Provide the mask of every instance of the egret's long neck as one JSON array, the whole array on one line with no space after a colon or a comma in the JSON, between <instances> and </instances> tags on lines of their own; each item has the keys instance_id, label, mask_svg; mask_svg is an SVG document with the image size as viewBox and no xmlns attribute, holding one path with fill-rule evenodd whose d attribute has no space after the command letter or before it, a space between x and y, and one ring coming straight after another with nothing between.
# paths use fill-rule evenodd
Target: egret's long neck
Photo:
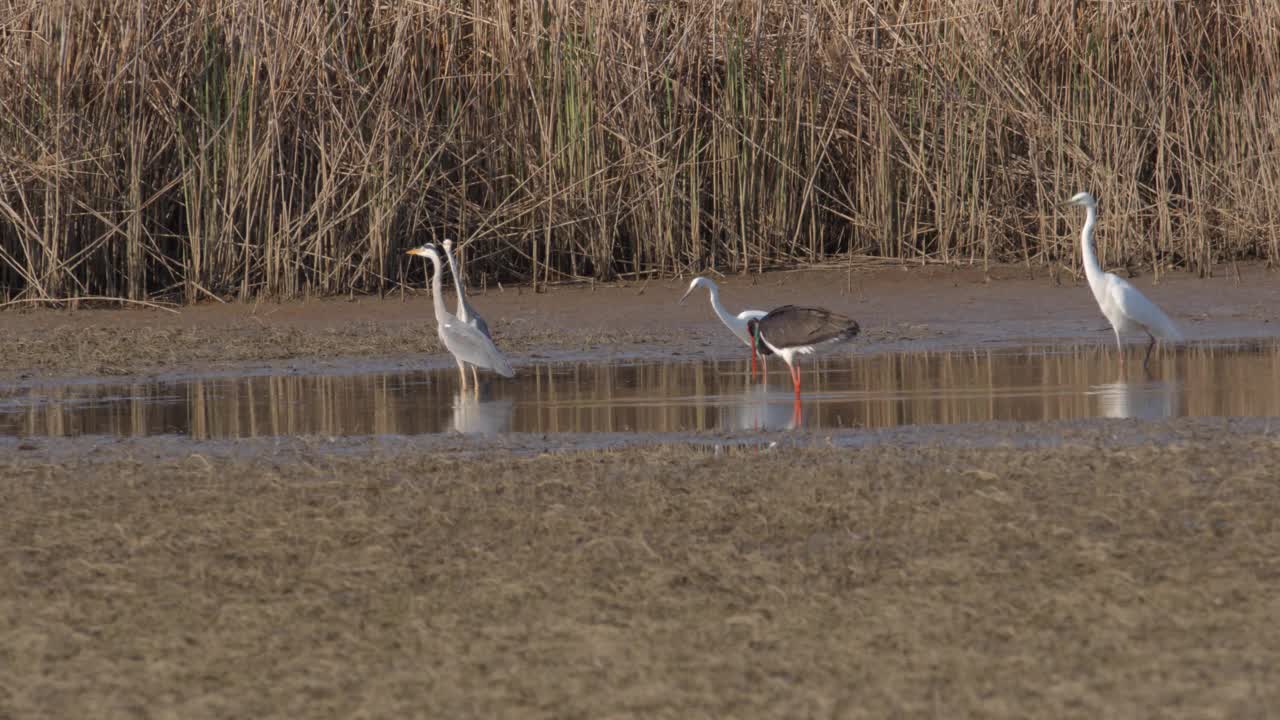
<instances>
[{"instance_id":1,"label":"egret's long neck","mask_svg":"<svg viewBox=\"0 0 1280 720\"><path fill-rule=\"evenodd\" d=\"M1091 287L1096 291L1100 286L1103 276L1103 272L1094 250L1092 237L1097 218L1097 208L1092 206L1087 206L1086 220L1081 233L1081 241L1084 267L1087 279Z\"/></svg>"},{"instance_id":2,"label":"egret's long neck","mask_svg":"<svg viewBox=\"0 0 1280 720\"><path fill-rule=\"evenodd\" d=\"M455 262L454 254L450 249L446 254L452 276L454 281L457 298L457 315L466 322L467 316L464 301L463 281L458 271L458 266Z\"/></svg>"},{"instance_id":3,"label":"egret's long neck","mask_svg":"<svg viewBox=\"0 0 1280 720\"><path fill-rule=\"evenodd\" d=\"M433 303L436 316L438 323L443 321L445 317L448 313L443 300L442 293L441 265L438 256L434 255L427 255L433 266L432 289Z\"/></svg>"},{"instance_id":4,"label":"egret's long neck","mask_svg":"<svg viewBox=\"0 0 1280 720\"><path fill-rule=\"evenodd\" d=\"M709 284L709 292L710 302L714 311L721 320L727 325L732 326L738 322L736 317L727 311L721 303L718 290L718 286L714 284Z\"/></svg>"}]
</instances>

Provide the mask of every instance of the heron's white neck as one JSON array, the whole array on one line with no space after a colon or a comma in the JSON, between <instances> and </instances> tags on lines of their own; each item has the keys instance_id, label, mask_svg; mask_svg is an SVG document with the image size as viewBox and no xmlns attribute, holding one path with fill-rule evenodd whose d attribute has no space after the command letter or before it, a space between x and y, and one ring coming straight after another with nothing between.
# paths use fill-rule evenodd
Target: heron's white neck
<instances>
[{"instance_id":1,"label":"heron's white neck","mask_svg":"<svg viewBox=\"0 0 1280 720\"><path fill-rule=\"evenodd\" d=\"M457 316L465 322L468 320L464 297L463 281L461 276L458 271L458 266L455 262L454 253L450 250L446 250L446 255L452 276L454 280L457 299Z\"/></svg>"},{"instance_id":2,"label":"heron's white neck","mask_svg":"<svg viewBox=\"0 0 1280 720\"><path fill-rule=\"evenodd\" d=\"M738 323L737 317L727 311L721 303L719 296L718 286L714 282L708 281L708 287L710 300L713 310L722 321L728 326L732 327Z\"/></svg>"},{"instance_id":3,"label":"heron's white neck","mask_svg":"<svg viewBox=\"0 0 1280 720\"><path fill-rule=\"evenodd\" d=\"M1094 251L1092 236L1097 218L1097 209L1093 206L1086 206L1086 220L1081 233L1081 241L1084 267L1087 280L1095 293L1099 292L1103 278L1103 271Z\"/></svg>"},{"instance_id":4,"label":"heron's white neck","mask_svg":"<svg viewBox=\"0 0 1280 720\"><path fill-rule=\"evenodd\" d=\"M431 261L433 268L432 287L433 303L438 325L443 322L448 313L442 297L442 293L441 264L438 255L428 252L427 257Z\"/></svg>"}]
</instances>

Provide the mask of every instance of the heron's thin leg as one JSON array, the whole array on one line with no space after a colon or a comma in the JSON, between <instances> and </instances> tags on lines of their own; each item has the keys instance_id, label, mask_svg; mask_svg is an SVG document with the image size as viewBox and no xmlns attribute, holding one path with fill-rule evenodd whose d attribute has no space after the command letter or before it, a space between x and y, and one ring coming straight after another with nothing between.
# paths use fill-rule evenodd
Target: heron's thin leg
<instances>
[{"instance_id":1,"label":"heron's thin leg","mask_svg":"<svg viewBox=\"0 0 1280 720\"><path fill-rule=\"evenodd\" d=\"M1113 328L1116 337L1120 363L1122 370L1125 366L1125 357L1121 340L1118 330Z\"/></svg>"},{"instance_id":2,"label":"heron's thin leg","mask_svg":"<svg viewBox=\"0 0 1280 720\"><path fill-rule=\"evenodd\" d=\"M476 387L478 392L479 385L476 367L472 364L471 369L472 377L474 386Z\"/></svg>"},{"instance_id":3,"label":"heron's thin leg","mask_svg":"<svg viewBox=\"0 0 1280 720\"><path fill-rule=\"evenodd\" d=\"M1143 368L1148 370L1148 365L1152 350L1156 343L1156 338L1149 331L1148 333L1150 340L1144 357Z\"/></svg>"},{"instance_id":4,"label":"heron's thin leg","mask_svg":"<svg viewBox=\"0 0 1280 720\"><path fill-rule=\"evenodd\" d=\"M457 362L460 374L461 389L466 390L468 386L467 383L467 378L464 364L461 360L457 360Z\"/></svg>"}]
</instances>

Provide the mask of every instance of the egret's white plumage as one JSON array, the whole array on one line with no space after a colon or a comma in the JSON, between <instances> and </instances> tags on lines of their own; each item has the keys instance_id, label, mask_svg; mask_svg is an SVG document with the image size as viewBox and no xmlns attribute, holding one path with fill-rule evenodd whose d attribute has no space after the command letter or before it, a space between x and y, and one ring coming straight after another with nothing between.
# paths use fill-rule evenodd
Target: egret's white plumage
<instances>
[{"instance_id":1,"label":"egret's white plumage","mask_svg":"<svg viewBox=\"0 0 1280 720\"><path fill-rule=\"evenodd\" d=\"M704 277L696 277L691 282L688 288L680 300L681 305L693 291L701 287L708 288L712 309L725 326L746 345L753 350L753 362L755 353L755 344L748 326L749 321L762 319L768 313L758 310L745 310L735 315L729 312L720 301L718 285L711 279ZM761 364L765 365L764 354L761 354Z\"/></svg>"},{"instance_id":2,"label":"egret's white plumage","mask_svg":"<svg viewBox=\"0 0 1280 720\"><path fill-rule=\"evenodd\" d=\"M438 335L445 346L455 358L458 364L463 390L467 386L464 362L473 366L473 378L475 367L491 370L504 377L513 377L515 372L490 338L447 311L443 300L441 286L442 263L440 255L434 245L429 244L407 251L410 254L428 258L433 265L432 288L433 301L437 322Z\"/></svg>"},{"instance_id":3,"label":"egret's white plumage","mask_svg":"<svg viewBox=\"0 0 1280 720\"><path fill-rule=\"evenodd\" d=\"M466 300L464 287L465 283L464 276L460 271L460 262L455 262L455 257L453 251L453 243L451 239L445 239L442 245L449 265L451 274L453 278L457 296L457 317L464 322L480 331L487 337L491 337L487 323L471 305Z\"/></svg>"},{"instance_id":4,"label":"egret's white plumage","mask_svg":"<svg viewBox=\"0 0 1280 720\"><path fill-rule=\"evenodd\" d=\"M1089 192L1080 192L1073 196L1067 203L1086 207L1086 219L1081 235L1083 262L1087 280L1100 309L1112 326L1121 354L1121 364L1124 360L1121 332L1141 330L1147 333L1150 338L1144 362L1145 367L1156 340L1182 341L1181 332L1169 317L1128 281L1112 273L1104 273L1095 253L1092 241L1092 234L1097 218L1097 201Z\"/></svg>"}]
</instances>

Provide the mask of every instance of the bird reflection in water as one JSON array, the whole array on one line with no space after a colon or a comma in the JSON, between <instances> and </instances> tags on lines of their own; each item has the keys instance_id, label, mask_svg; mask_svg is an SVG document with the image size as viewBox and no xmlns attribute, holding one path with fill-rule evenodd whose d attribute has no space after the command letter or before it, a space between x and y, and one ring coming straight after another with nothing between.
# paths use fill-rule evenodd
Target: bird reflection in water
<instances>
[{"instance_id":1,"label":"bird reflection in water","mask_svg":"<svg viewBox=\"0 0 1280 720\"><path fill-rule=\"evenodd\" d=\"M739 400L723 408L723 426L730 430L747 431L778 431L793 430L803 427L802 410L799 397L787 392L770 392L765 383L746 385Z\"/></svg>"},{"instance_id":2,"label":"bird reflection in water","mask_svg":"<svg viewBox=\"0 0 1280 720\"><path fill-rule=\"evenodd\" d=\"M473 390L460 390L454 395L451 427L457 433L487 435L511 432L512 420L514 408L513 400L509 398L494 398L493 383L484 382Z\"/></svg>"},{"instance_id":3,"label":"bird reflection in water","mask_svg":"<svg viewBox=\"0 0 1280 720\"><path fill-rule=\"evenodd\" d=\"M1112 418L1133 418L1147 420L1155 420L1179 416L1181 383L1173 380L1153 380L1149 378L1141 381L1123 381L1093 386L1088 393L1098 398L1100 416Z\"/></svg>"}]
</instances>

